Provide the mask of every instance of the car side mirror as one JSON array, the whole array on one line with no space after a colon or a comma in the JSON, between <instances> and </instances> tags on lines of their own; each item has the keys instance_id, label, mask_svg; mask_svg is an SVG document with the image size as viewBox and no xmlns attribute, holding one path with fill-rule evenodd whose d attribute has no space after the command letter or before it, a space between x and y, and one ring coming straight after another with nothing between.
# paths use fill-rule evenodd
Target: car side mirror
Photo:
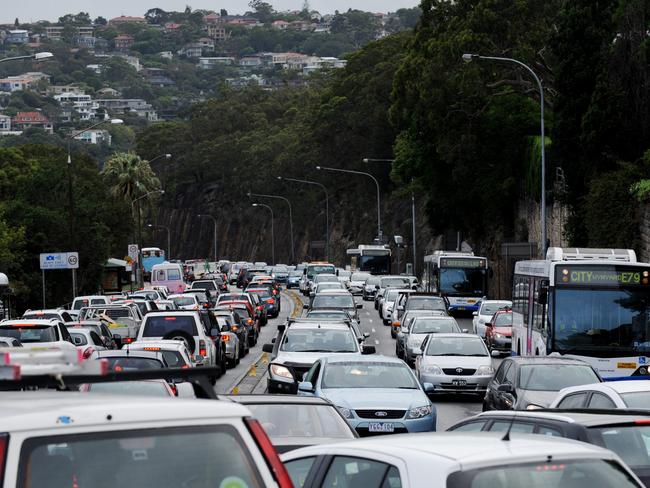
<instances>
[{"instance_id":1,"label":"car side mirror","mask_svg":"<svg viewBox=\"0 0 650 488\"><path fill-rule=\"evenodd\" d=\"M461 330L462 333L467 334L469 331L470 330L465 328Z\"/></svg>"},{"instance_id":2,"label":"car side mirror","mask_svg":"<svg viewBox=\"0 0 650 488\"><path fill-rule=\"evenodd\" d=\"M361 303L357 303L359 304L356 304L356 308L358 309L362 309L363 305Z\"/></svg>"},{"instance_id":3,"label":"car side mirror","mask_svg":"<svg viewBox=\"0 0 650 488\"><path fill-rule=\"evenodd\" d=\"M313 393L314 391L314 387L312 383L307 381L303 381L298 383L298 391Z\"/></svg>"},{"instance_id":4,"label":"car side mirror","mask_svg":"<svg viewBox=\"0 0 650 488\"><path fill-rule=\"evenodd\" d=\"M514 388L512 384L508 383L504 383L504 384L499 385L497 389L500 392L507 393L511 394L514 393Z\"/></svg>"},{"instance_id":5,"label":"car side mirror","mask_svg":"<svg viewBox=\"0 0 650 488\"><path fill-rule=\"evenodd\" d=\"M286 327L286 325L285 324L281 324L277 326L278 333L279 332L284 332L284 331Z\"/></svg>"},{"instance_id":6,"label":"car side mirror","mask_svg":"<svg viewBox=\"0 0 650 488\"><path fill-rule=\"evenodd\" d=\"M431 383L426 382L422 384L422 385L425 392L430 392L434 390L434 385Z\"/></svg>"},{"instance_id":7,"label":"car side mirror","mask_svg":"<svg viewBox=\"0 0 650 488\"><path fill-rule=\"evenodd\" d=\"M274 348L274 344L270 343L266 343L268 344L264 344L262 348L263 352L270 353L272 353Z\"/></svg>"},{"instance_id":8,"label":"car side mirror","mask_svg":"<svg viewBox=\"0 0 650 488\"><path fill-rule=\"evenodd\" d=\"M271 341L272 344L275 344L276 340L276 338L272 338Z\"/></svg>"},{"instance_id":9,"label":"car side mirror","mask_svg":"<svg viewBox=\"0 0 650 488\"><path fill-rule=\"evenodd\" d=\"M309 305L307 304L303 304L303 310L307 310L309 309Z\"/></svg>"},{"instance_id":10,"label":"car side mirror","mask_svg":"<svg viewBox=\"0 0 650 488\"><path fill-rule=\"evenodd\" d=\"M367 332L365 332L362 334L364 338L367 338L371 335Z\"/></svg>"},{"instance_id":11,"label":"car side mirror","mask_svg":"<svg viewBox=\"0 0 650 488\"><path fill-rule=\"evenodd\" d=\"M399 311L403 311L404 310L404 306L397 306L397 310Z\"/></svg>"},{"instance_id":12,"label":"car side mirror","mask_svg":"<svg viewBox=\"0 0 650 488\"><path fill-rule=\"evenodd\" d=\"M362 354L365 355L375 354L376 352L376 347L373 345L364 345L362 348Z\"/></svg>"},{"instance_id":13,"label":"car side mirror","mask_svg":"<svg viewBox=\"0 0 650 488\"><path fill-rule=\"evenodd\" d=\"M492 350L491 352L491 356L494 357L498 357L500 356L500 352L497 350Z\"/></svg>"}]
</instances>

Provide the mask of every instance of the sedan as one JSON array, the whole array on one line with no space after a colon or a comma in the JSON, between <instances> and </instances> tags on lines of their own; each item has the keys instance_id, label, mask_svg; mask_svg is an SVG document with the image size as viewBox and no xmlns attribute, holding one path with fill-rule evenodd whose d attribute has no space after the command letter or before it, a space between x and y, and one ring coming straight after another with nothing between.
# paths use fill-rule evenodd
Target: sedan
<instances>
[{"instance_id":1,"label":"sedan","mask_svg":"<svg viewBox=\"0 0 650 488\"><path fill-rule=\"evenodd\" d=\"M479 308L477 312L473 312L473 333L477 334L482 337L485 337L486 323L490 322L492 317L497 311L508 307L512 307L512 302L503 300L482 300Z\"/></svg>"},{"instance_id":2,"label":"sedan","mask_svg":"<svg viewBox=\"0 0 650 488\"><path fill-rule=\"evenodd\" d=\"M434 387L427 390L427 393L476 393L482 396L485 392L488 384L494 372L490 353L480 337L476 335L452 333L448 334L437 333L428 335L421 346L422 355L418 356L415 362L416 371L421 382L430 384Z\"/></svg>"},{"instance_id":3,"label":"sedan","mask_svg":"<svg viewBox=\"0 0 650 488\"><path fill-rule=\"evenodd\" d=\"M315 396L327 399L339 408L341 413L360 436L384 434L433 431L436 427L436 411L414 374L404 362L398 359L385 356L365 356L335 355L317 360L306 374L303 381L298 384L298 395Z\"/></svg>"},{"instance_id":4,"label":"sedan","mask_svg":"<svg viewBox=\"0 0 650 488\"><path fill-rule=\"evenodd\" d=\"M410 366L414 366L416 357L420 356L422 353L421 347L428 334L435 333L460 333L462 332L454 318L446 316L426 316L422 317L416 317L410 322L408 326L403 326L396 342L396 355L407 362Z\"/></svg>"},{"instance_id":5,"label":"sedan","mask_svg":"<svg viewBox=\"0 0 650 488\"><path fill-rule=\"evenodd\" d=\"M612 382L606 382L576 386L562 389L551 405L551 408L568 409L616 409L620 408L627 409L650 409L650 385L647 380L635 380Z\"/></svg>"},{"instance_id":6,"label":"sedan","mask_svg":"<svg viewBox=\"0 0 650 488\"><path fill-rule=\"evenodd\" d=\"M483 404L483 411L492 410L531 410L548 407L554 400L560 390L567 387L597 383L602 381L597 372L588 364L580 360L562 357L507 357L501 364L489 384Z\"/></svg>"}]
</instances>

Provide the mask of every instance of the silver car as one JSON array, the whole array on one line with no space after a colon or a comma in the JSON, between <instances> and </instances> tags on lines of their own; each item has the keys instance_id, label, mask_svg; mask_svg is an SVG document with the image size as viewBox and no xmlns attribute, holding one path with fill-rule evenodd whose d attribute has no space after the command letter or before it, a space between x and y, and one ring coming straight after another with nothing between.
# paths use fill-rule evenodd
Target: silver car
<instances>
[{"instance_id":1,"label":"silver car","mask_svg":"<svg viewBox=\"0 0 650 488\"><path fill-rule=\"evenodd\" d=\"M415 362L415 358L422 354L421 347L428 334L435 333L460 333L462 332L457 322L453 317L445 316L430 316L416 317L406 327L402 327L402 336L397 343L397 349L396 354L407 362L410 366L414 366ZM400 350L400 343L402 347Z\"/></svg>"},{"instance_id":2,"label":"silver car","mask_svg":"<svg viewBox=\"0 0 650 488\"><path fill-rule=\"evenodd\" d=\"M428 390L427 393L473 393L483 396L494 373L491 355L480 336L472 334L442 333L440 334L429 334L421 346L422 355L416 357L415 366L417 375L422 383L429 383L433 385L433 389Z\"/></svg>"}]
</instances>

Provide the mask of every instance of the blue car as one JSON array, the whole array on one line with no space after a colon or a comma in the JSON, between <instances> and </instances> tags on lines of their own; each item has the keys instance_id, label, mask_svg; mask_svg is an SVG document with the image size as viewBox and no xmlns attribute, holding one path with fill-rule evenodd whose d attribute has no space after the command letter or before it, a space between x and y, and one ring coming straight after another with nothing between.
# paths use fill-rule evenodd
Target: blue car
<instances>
[{"instance_id":1,"label":"blue car","mask_svg":"<svg viewBox=\"0 0 650 488\"><path fill-rule=\"evenodd\" d=\"M287 278L286 284L286 288L288 289L295 288L299 288L299 283L303 275L303 271L295 271L295 270L290 272Z\"/></svg>"},{"instance_id":2,"label":"blue car","mask_svg":"<svg viewBox=\"0 0 650 488\"><path fill-rule=\"evenodd\" d=\"M366 436L397 433L427 432L436 430L436 411L424 390L428 385L422 386L411 370L403 361L393 357L381 356L364 356L336 355L319 359L305 375L302 381L298 383L298 395L322 397L334 404L360 436Z\"/></svg>"}]
</instances>

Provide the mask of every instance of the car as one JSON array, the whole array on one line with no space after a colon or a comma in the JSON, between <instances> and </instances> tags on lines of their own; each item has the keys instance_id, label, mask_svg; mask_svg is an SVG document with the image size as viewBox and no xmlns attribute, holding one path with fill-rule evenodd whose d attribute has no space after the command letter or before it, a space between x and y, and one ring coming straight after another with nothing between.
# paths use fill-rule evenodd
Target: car
<instances>
[{"instance_id":1,"label":"car","mask_svg":"<svg viewBox=\"0 0 650 488\"><path fill-rule=\"evenodd\" d=\"M104 347L107 349L117 349L118 347L116 339L113 334L106 321L102 320L88 320L81 322L73 322L65 325L69 332L71 332L80 328L84 328L92 331L99 335L103 342Z\"/></svg>"},{"instance_id":2,"label":"car","mask_svg":"<svg viewBox=\"0 0 650 488\"><path fill-rule=\"evenodd\" d=\"M336 274L340 282L344 285L345 289L349 289L351 274L352 276L352 272L348 270L343 269L339 269Z\"/></svg>"},{"instance_id":3,"label":"car","mask_svg":"<svg viewBox=\"0 0 650 488\"><path fill-rule=\"evenodd\" d=\"M134 351L144 351L159 352L163 356L168 367L179 368L195 366L195 362L185 342L181 340L156 340L152 341L146 340L137 341L125 346L123 350Z\"/></svg>"},{"instance_id":4,"label":"car","mask_svg":"<svg viewBox=\"0 0 650 488\"><path fill-rule=\"evenodd\" d=\"M229 331L237 335L237 342L239 346L239 358L246 356L250 350L250 347L248 341L248 335L246 326L238 313L234 311L222 310L215 310L211 312L221 326L222 329L226 323L229 327Z\"/></svg>"},{"instance_id":5,"label":"car","mask_svg":"<svg viewBox=\"0 0 650 488\"><path fill-rule=\"evenodd\" d=\"M208 290L214 295L219 295L220 288L216 281L212 279L205 279L201 280L197 280L193 281L188 290Z\"/></svg>"},{"instance_id":6,"label":"car","mask_svg":"<svg viewBox=\"0 0 650 488\"><path fill-rule=\"evenodd\" d=\"M370 273L362 272L353 272L350 276L348 289L355 296L359 295L363 295L364 288L366 281L371 277Z\"/></svg>"},{"instance_id":7,"label":"car","mask_svg":"<svg viewBox=\"0 0 650 488\"><path fill-rule=\"evenodd\" d=\"M225 317L217 317L212 314L215 323L215 327L219 328L221 337L221 344L227 367L232 368L239 364L241 355L242 348L240 344L240 336L237 332L236 328L233 332L233 326L231 321Z\"/></svg>"},{"instance_id":8,"label":"car","mask_svg":"<svg viewBox=\"0 0 650 488\"><path fill-rule=\"evenodd\" d=\"M234 486L291 488L292 484L268 437L247 408L234 402L160 398L113 396L39 390L35 391L4 392L0 400L0 409L3 413L0 423L3 458L4 486L18 485L31 488L100 487L136 486L143 487L163 487Z\"/></svg>"},{"instance_id":9,"label":"car","mask_svg":"<svg viewBox=\"0 0 650 488\"><path fill-rule=\"evenodd\" d=\"M255 314L250 309L250 304L242 301L232 301L228 302L223 302L217 305L214 309L214 311L221 311L236 312L241 317L243 325L245 326L247 333L248 347L254 347L257 343L260 332L260 324Z\"/></svg>"},{"instance_id":10,"label":"car","mask_svg":"<svg viewBox=\"0 0 650 488\"><path fill-rule=\"evenodd\" d=\"M237 288L246 288L253 278L258 275L267 275L265 267L255 267L245 268L241 270L238 275L236 284Z\"/></svg>"},{"instance_id":11,"label":"car","mask_svg":"<svg viewBox=\"0 0 650 488\"><path fill-rule=\"evenodd\" d=\"M373 301L376 295L378 289L377 287L381 281L381 276L370 275L364 283L362 291L362 301Z\"/></svg>"},{"instance_id":12,"label":"car","mask_svg":"<svg viewBox=\"0 0 650 488\"><path fill-rule=\"evenodd\" d=\"M19 340L24 348L30 349L48 347L55 347L70 351L76 351L76 347L64 323L56 319L40 319L36 320L19 319L15 320L6 320L0 323L0 337L10 337Z\"/></svg>"},{"instance_id":13,"label":"car","mask_svg":"<svg viewBox=\"0 0 650 488\"><path fill-rule=\"evenodd\" d=\"M379 299L382 298L385 292L389 288L408 288L410 284L410 280L406 277L400 276L380 276L379 279L379 284L375 285L377 292L374 297L374 301L375 309L378 310L379 308Z\"/></svg>"},{"instance_id":14,"label":"car","mask_svg":"<svg viewBox=\"0 0 650 488\"><path fill-rule=\"evenodd\" d=\"M513 317L512 310L508 309L497 310L490 321L485 324L485 338L486 344L491 352L510 354L511 350Z\"/></svg>"},{"instance_id":15,"label":"car","mask_svg":"<svg viewBox=\"0 0 650 488\"><path fill-rule=\"evenodd\" d=\"M164 380L144 380L140 381L121 381L97 383L88 383L80 385L79 391L95 394L136 396L169 398L178 396L178 391L175 385L171 384Z\"/></svg>"},{"instance_id":16,"label":"car","mask_svg":"<svg viewBox=\"0 0 650 488\"><path fill-rule=\"evenodd\" d=\"M266 314L268 318L277 318L281 310L281 298L273 293L270 287L252 288L249 286L246 290L246 294L254 295L259 299L257 303L261 306L265 307Z\"/></svg>"},{"instance_id":17,"label":"car","mask_svg":"<svg viewBox=\"0 0 650 488\"><path fill-rule=\"evenodd\" d=\"M131 351L124 348L119 350L95 350L91 356L92 360L105 360L108 370L115 372L163 369L170 367L161 351L153 351L137 350Z\"/></svg>"},{"instance_id":18,"label":"car","mask_svg":"<svg viewBox=\"0 0 650 488\"><path fill-rule=\"evenodd\" d=\"M192 294L173 294L168 296L168 300L172 301L176 305L179 310L198 310L201 306L199 299L196 295Z\"/></svg>"},{"instance_id":19,"label":"car","mask_svg":"<svg viewBox=\"0 0 650 488\"><path fill-rule=\"evenodd\" d=\"M570 409L582 408L587 409L650 409L650 384L647 380L640 379L624 381L612 381L568 387L561 389L549 408Z\"/></svg>"},{"instance_id":20,"label":"car","mask_svg":"<svg viewBox=\"0 0 650 488\"><path fill-rule=\"evenodd\" d=\"M264 428L278 452L282 453L308 446L354 439L358 437L356 433L349 425L336 407L324 399L313 397L263 394L265 395L234 395L227 397L233 401L245 405Z\"/></svg>"},{"instance_id":21,"label":"car","mask_svg":"<svg viewBox=\"0 0 650 488\"><path fill-rule=\"evenodd\" d=\"M344 309L338 309L334 308L332 309L319 309L308 311L304 318L325 321L333 321L350 322L351 325L360 339L360 341L364 340L369 337L369 333L361 331L359 323L354 319L354 315L349 312L351 311Z\"/></svg>"},{"instance_id":22,"label":"car","mask_svg":"<svg viewBox=\"0 0 650 488\"><path fill-rule=\"evenodd\" d=\"M421 346L422 354L416 357L415 364L416 373L421 382L433 385L427 390L427 394L446 393L472 393L484 396L488 385L494 373L491 356L484 343L478 335L458 333L433 333L427 335Z\"/></svg>"},{"instance_id":23,"label":"car","mask_svg":"<svg viewBox=\"0 0 650 488\"><path fill-rule=\"evenodd\" d=\"M128 293L128 298L139 298L153 301L158 302L165 299L167 295L166 296L163 292L156 289L144 289Z\"/></svg>"},{"instance_id":24,"label":"car","mask_svg":"<svg viewBox=\"0 0 650 488\"><path fill-rule=\"evenodd\" d=\"M406 326L402 326L396 342L396 356L402 359L410 366L414 366L416 358L422 354L421 346L428 334L437 333L460 333L462 332L456 321L453 317L443 316L417 316Z\"/></svg>"},{"instance_id":25,"label":"car","mask_svg":"<svg viewBox=\"0 0 650 488\"><path fill-rule=\"evenodd\" d=\"M150 312L159 310L157 304L153 300L149 300L144 298L134 297L136 298L127 297L127 299L113 302L116 304L121 304L132 305L138 307L143 317Z\"/></svg>"},{"instance_id":26,"label":"car","mask_svg":"<svg viewBox=\"0 0 650 488\"><path fill-rule=\"evenodd\" d=\"M393 307L397 299L400 294L400 292L404 291L408 293L412 291L408 289L396 288L388 288L385 292L382 297L378 302L378 311L380 319L382 319L384 325L390 325L392 322L392 315Z\"/></svg>"},{"instance_id":27,"label":"car","mask_svg":"<svg viewBox=\"0 0 650 488\"><path fill-rule=\"evenodd\" d=\"M288 289L299 288L299 283L304 273L300 270L294 270L289 272L286 283L286 288Z\"/></svg>"},{"instance_id":28,"label":"car","mask_svg":"<svg viewBox=\"0 0 650 488\"><path fill-rule=\"evenodd\" d=\"M276 265L271 268L271 276L277 283L286 284L290 272L287 266L281 265Z\"/></svg>"},{"instance_id":29,"label":"car","mask_svg":"<svg viewBox=\"0 0 650 488\"><path fill-rule=\"evenodd\" d=\"M240 270L245 264L246 263L240 262L236 263L233 263L230 267L228 273L228 281L230 285L235 285L237 282L237 278L239 274Z\"/></svg>"},{"instance_id":30,"label":"car","mask_svg":"<svg viewBox=\"0 0 650 488\"><path fill-rule=\"evenodd\" d=\"M118 346L131 342L135 339L143 317L139 307L130 301L129 303L105 305L94 305L82 308L79 314L79 322L94 321L105 321L110 329Z\"/></svg>"},{"instance_id":31,"label":"car","mask_svg":"<svg viewBox=\"0 0 650 488\"><path fill-rule=\"evenodd\" d=\"M75 318L79 316L79 312L82 308L94 305L107 305L111 303L110 297L102 295L89 295L85 296L81 296L75 297L68 313Z\"/></svg>"},{"instance_id":32,"label":"car","mask_svg":"<svg viewBox=\"0 0 650 488\"><path fill-rule=\"evenodd\" d=\"M263 351L271 354L271 361L268 367L269 375L267 386L269 393L296 393L297 389L296 379L300 380L303 376L312 366L315 361L328 355L341 354L359 356L363 354L374 354L375 350L374 346L360 346L358 338L348 323L311 321L307 322L298 321L284 325L278 326L278 335L271 343L263 344Z\"/></svg>"},{"instance_id":33,"label":"car","mask_svg":"<svg viewBox=\"0 0 650 488\"><path fill-rule=\"evenodd\" d=\"M394 320L400 321L403 315L407 312L413 310L426 310L443 311L448 314L448 302L442 297L428 293L421 293L412 293L399 298L400 299L396 305L397 316L393 316Z\"/></svg>"},{"instance_id":34,"label":"car","mask_svg":"<svg viewBox=\"0 0 650 488\"><path fill-rule=\"evenodd\" d=\"M504 440L503 434L486 434L445 432L384 436L303 448L282 454L282 459L296 487L322 488L339 487L387 488L393 487L426 488L576 488L580 487L603 488L636 488L644 486L618 455L607 449L568 439L535 435L517 436Z\"/></svg>"},{"instance_id":35,"label":"car","mask_svg":"<svg viewBox=\"0 0 650 488\"><path fill-rule=\"evenodd\" d=\"M160 300L156 302L158 307L160 311L171 310L179 310L179 308L176 304L176 303L170 300L164 299L166 300Z\"/></svg>"},{"instance_id":36,"label":"car","mask_svg":"<svg viewBox=\"0 0 650 488\"><path fill-rule=\"evenodd\" d=\"M221 372L219 376L225 373L220 360L218 347L215 343L221 341L220 332L217 328L207 331L198 311L177 311L173 312L152 312L146 316L140 329L136 340L181 340L185 342L188 349L194 358L194 363L198 366L207 366L218 367ZM212 377L213 383L218 378Z\"/></svg>"},{"instance_id":37,"label":"car","mask_svg":"<svg viewBox=\"0 0 650 488\"><path fill-rule=\"evenodd\" d=\"M344 417L360 436L412 432L428 432L436 429L436 411L426 394L424 389L409 367L400 359L384 356L353 356L340 354L318 359L297 385L298 395L320 397L328 400L338 407Z\"/></svg>"},{"instance_id":38,"label":"car","mask_svg":"<svg viewBox=\"0 0 650 488\"><path fill-rule=\"evenodd\" d=\"M486 329L485 324L491 321L494 314L499 310L506 308L512 308L512 302L508 300L482 300L479 307L478 311L473 312L473 322L472 320L473 333L485 338L485 333Z\"/></svg>"},{"instance_id":39,"label":"car","mask_svg":"<svg viewBox=\"0 0 650 488\"><path fill-rule=\"evenodd\" d=\"M329 290L340 290L347 291L344 285L340 282L321 282L323 283L318 283L314 285L310 294L310 298L321 292Z\"/></svg>"},{"instance_id":40,"label":"car","mask_svg":"<svg viewBox=\"0 0 650 488\"><path fill-rule=\"evenodd\" d=\"M30 320L39 319L47 320L51 319L55 319L65 323L69 323L74 321L74 319L66 310L60 309L48 309L46 310L28 310L24 312L21 318Z\"/></svg>"},{"instance_id":41,"label":"car","mask_svg":"<svg viewBox=\"0 0 650 488\"><path fill-rule=\"evenodd\" d=\"M338 309L348 311L359 324L358 309L362 308L362 304L356 304L353 297L349 292L342 290L328 290L320 293L314 296L310 304L303 305L303 308L309 311L324 309Z\"/></svg>"},{"instance_id":42,"label":"car","mask_svg":"<svg viewBox=\"0 0 650 488\"><path fill-rule=\"evenodd\" d=\"M213 296L210 290L196 289L192 289L183 291L183 295L192 295L196 297L199 303L199 309L207 309L211 308L214 304Z\"/></svg>"},{"instance_id":43,"label":"car","mask_svg":"<svg viewBox=\"0 0 650 488\"><path fill-rule=\"evenodd\" d=\"M80 351L84 359L88 359L95 350L102 350L106 349L103 339L94 331L84 328L72 328L69 332L73 342L79 352Z\"/></svg>"},{"instance_id":44,"label":"car","mask_svg":"<svg viewBox=\"0 0 650 488\"><path fill-rule=\"evenodd\" d=\"M548 407L553 401L560 390L567 387L594 383L602 381L595 369L585 362L571 358L550 356L544 357L528 357L517 356L504 358L492 379L489 383L483 403L483 411L492 410L528 410Z\"/></svg>"}]
</instances>

